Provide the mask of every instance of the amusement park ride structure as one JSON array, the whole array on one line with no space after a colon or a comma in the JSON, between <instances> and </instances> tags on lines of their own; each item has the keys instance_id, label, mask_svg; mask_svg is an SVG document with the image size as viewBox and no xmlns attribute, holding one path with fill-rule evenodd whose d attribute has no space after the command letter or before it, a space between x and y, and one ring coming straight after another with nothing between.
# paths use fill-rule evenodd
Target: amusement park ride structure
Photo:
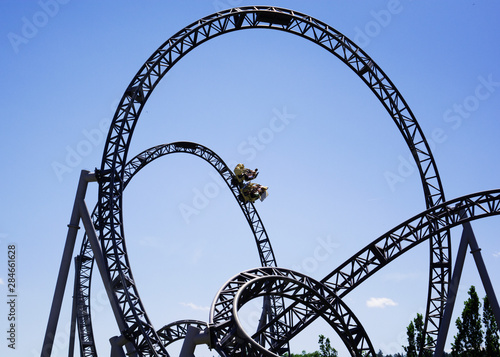
<instances>
[{"instance_id":1,"label":"amusement park ride structure","mask_svg":"<svg viewBox=\"0 0 500 357\"><path fill-rule=\"evenodd\" d=\"M385 73L363 50L341 33L324 23L302 13L277 7L251 6L230 9L202 18L178 32L157 49L141 68L124 93L113 119L105 146L101 166L93 172L82 171L71 218L41 355L50 357L80 221L86 229L80 252L75 258L75 279L69 356L73 356L75 333L77 329L81 356L97 356L92 326L90 302L90 287L94 261L97 266L121 334L110 339L112 356L168 356L168 345L184 338L181 356L193 356L197 344L206 344L222 356L279 356L289 351L288 342L318 317L322 317L337 333L352 356L375 356L374 348L360 321L342 300L349 292L392 261L426 240L430 243L430 261L427 306L425 318L425 349L433 351L435 356L442 356L467 247L471 248L477 267L497 320L500 321L500 309L477 243L470 224L472 220L500 214L500 189L477 193L446 201L435 161L420 126L404 99ZM155 146L126 161L132 136L143 108L157 84L182 57L199 45L218 36L235 31L254 28L279 30L300 36L322 47L348 66L373 92L395 123L408 146L419 172L426 203L425 210L376 239L319 281L300 273L278 267L268 235L252 201L242 197L241 186L233 172L215 152L200 144L189 142L176 142ZM220 174L237 201L253 232L262 267L238 273L219 290L212 305L208 322L181 320L155 330L147 314L134 281L126 250L122 218L122 199L125 187L140 170L154 160L173 153L185 153L204 159ZM242 328L237 311L247 302L258 297L263 297L262 315L256 332L250 335ZM98 182L99 196L95 210L90 215L85 202L85 194L89 182ZM450 228L463 225L463 232L456 260L452 267ZM284 301L293 301L287 306Z\"/></svg>"}]
</instances>

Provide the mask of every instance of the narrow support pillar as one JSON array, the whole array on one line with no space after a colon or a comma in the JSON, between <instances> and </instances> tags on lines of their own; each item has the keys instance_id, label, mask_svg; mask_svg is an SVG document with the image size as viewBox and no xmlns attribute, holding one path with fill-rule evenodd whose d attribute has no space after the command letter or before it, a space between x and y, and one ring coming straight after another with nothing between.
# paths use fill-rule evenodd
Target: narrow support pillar
<instances>
[{"instance_id":1,"label":"narrow support pillar","mask_svg":"<svg viewBox=\"0 0 500 357\"><path fill-rule=\"evenodd\" d=\"M262 329L266 324L273 316L273 311L271 303L271 296L268 295L263 297L263 306L258 326L258 330ZM265 346L265 340L264 335L260 335L259 345ZM274 329L274 326L271 327Z\"/></svg>"},{"instance_id":2,"label":"narrow support pillar","mask_svg":"<svg viewBox=\"0 0 500 357\"><path fill-rule=\"evenodd\" d=\"M126 357L126 355L124 352L122 347L128 342L126 339L121 336L114 336L109 340L111 345L111 351L110 356L113 357Z\"/></svg>"},{"instance_id":3,"label":"narrow support pillar","mask_svg":"<svg viewBox=\"0 0 500 357\"><path fill-rule=\"evenodd\" d=\"M126 330L126 325L111 287L109 276L107 272L104 258L91 218L90 214L85 203L85 198L88 182L96 182L95 174L82 170L78 186L70 222L62 259L46 331L41 353L41 357L50 357L51 355L63 298L73 254L75 242L81 218L90 242L94 257L98 267L103 284L105 288L120 331ZM133 357L138 356L135 348L131 342L122 337L119 339L119 343L114 345L114 355L121 357L118 350L125 346L127 350L127 355ZM73 355L74 343L70 342L72 349L70 346L69 357ZM73 323L76 318L73 314L71 331L75 331ZM77 310L73 306L73 312Z\"/></svg>"},{"instance_id":4,"label":"narrow support pillar","mask_svg":"<svg viewBox=\"0 0 500 357\"><path fill-rule=\"evenodd\" d=\"M481 254L481 250L479 247L473 231L469 221L463 224L463 231L455 265L453 272L452 280L447 299L445 309L439 330L434 357L442 357L444 354L444 349L455 302L465 259L467 248L469 246L474 259L483 285L491 305L494 314L497 321L500 321L500 309L496 295L494 290Z\"/></svg>"},{"instance_id":5,"label":"narrow support pillar","mask_svg":"<svg viewBox=\"0 0 500 357\"><path fill-rule=\"evenodd\" d=\"M207 327L204 331L198 328L190 325L188 326L186 335L180 352L179 357L195 357L194 352L197 345L202 344L206 344L211 348L210 339L210 327Z\"/></svg>"},{"instance_id":6,"label":"narrow support pillar","mask_svg":"<svg viewBox=\"0 0 500 357\"><path fill-rule=\"evenodd\" d=\"M490 279L479 247L476 239L471 228L471 234L469 238L469 244L471 249L471 253L473 256L478 270L481 278L482 283L494 314L497 324L500 323L500 309L498 301Z\"/></svg>"},{"instance_id":7,"label":"narrow support pillar","mask_svg":"<svg viewBox=\"0 0 500 357\"><path fill-rule=\"evenodd\" d=\"M79 208L79 202L85 198L88 182L95 181L95 176L88 171L82 169L70 221L68 225L68 231L56 285L52 303L41 353L41 357L49 357L51 354L64 294L71 263L75 243L79 226L80 217Z\"/></svg>"},{"instance_id":8,"label":"narrow support pillar","mask_svg":"<svg viewBox=\"0 0 500 357\"><path fill-rule=\"evenodd\" d=\"M453 270L451 284L448 290L448 294L446 301L445 308L439 329L434 356L435 357L442 357L444 354L444 348L450 325L459 285L467 250L468 242L468 236L472 230L469 223L467 226L464 224L458 252L454 268Z\"/></svg>"},{"instance_id":9,"label":"narrow support pillar","mask_svg":"<svg viewBox=\"0 0 500 357\"><path fill-rule=\"evenodd\" d=\"M126 325L123 319L120 308L112 289L104 258L93 223L92 224L91 216L86 205L85 201L81 201L80 206L81 218L94 255L94 258L96 263L111 306L120 331L126 330ZM120 348L125 345L129 356L136 356L137 353L132 343L123 337L120 338L121 345L116 345L115 349Z\"/></svg>"},{"instance_id":10,"label":"narrow support pillar","mask_svg":"<svg viewBox=\"0 0 500 357\"><path fill-rule=\"evenodd\" d=\"M74 351L76 330L77 314L78 296L80 292L80 286L77 274L78 268L81 263L81 258L78 254L78 256L74 258L75 272L75 279L73 295L72 313L71 317L70 336L69 346L68 353L68 357L74 357Z\"/></svg>"}]
</instances>

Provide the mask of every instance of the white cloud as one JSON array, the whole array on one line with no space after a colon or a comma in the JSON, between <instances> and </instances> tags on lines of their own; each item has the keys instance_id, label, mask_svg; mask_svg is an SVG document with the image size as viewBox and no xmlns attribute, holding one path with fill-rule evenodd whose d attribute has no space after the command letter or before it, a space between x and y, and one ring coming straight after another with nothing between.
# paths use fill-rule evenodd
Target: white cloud
<instances>
[{"instance_id":1,"label":"white cloud","mask_svg":"<svg viewBox=\"0 0 500 357\"><path fill-rule=\"evenodd\" d=\"M496 258L500 257L500 251L496 251L498 252L493 253L493 256Z\"/></svg>"},{"instance_id":2,"label":"white cloud","mask_svg":"<svg viewBox=\"0 0 500 357\"><path fill-rule=\"evenodd\" d=\"M5 284L2 278L0 278L0 285L5 285Z\"/></svg>"},{"instance_id":3,"label":"white cloud","mask_svg":"<svg viewBox=\"0 0 500 357\"><path fill-rule=\"evenodd\" d=\"M371 297L366 303L367 307L374 308L384 308L387 306L397 306L398 304L391 299L389 298L383 298L385 297L379 298Z\"/></svg>"},{"instance_id":4,"label":"white cloud","mask_svg":"<svg viewBox=\"0 0 500 357\"><path fill-rule=\"evenodd\" d=\"M188 307L194 310L208 311L211 309L208 307L204 306L200 306L190 302L188 303L181 302L181 305Z\"/></svg>"}]
</instances>

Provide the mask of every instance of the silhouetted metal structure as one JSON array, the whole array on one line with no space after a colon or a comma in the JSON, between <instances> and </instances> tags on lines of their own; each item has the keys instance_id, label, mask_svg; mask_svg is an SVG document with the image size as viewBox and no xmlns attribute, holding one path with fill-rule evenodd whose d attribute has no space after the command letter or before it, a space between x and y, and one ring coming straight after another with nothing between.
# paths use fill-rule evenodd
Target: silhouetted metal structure
<instances>
[{"instance_id":1,"label":"silhouetted metal structure","mask_svg":"<svg viewBox=\"0 0 500 357\"><path fill-rule=\"evenodd\" d=\"M231 170L219 156L207 147L193 142L175 142L168 144L155 146L140 153L128 162L124 171L124 187L126 187L132 178L142 169L155 160L170 154L181 153L187 153L201 158L210 164L222 177L238 203L253 233L258 251L260 262L263 267L278 267L275 258L268 235L253 203L245 203L240 197L238 187L235 183L234 176ZM94 261L92 248L87 234L85 234L76 267L77 272L76 286L76 297L78 301L77 317L81 352L82 356L93 356L97 354L93 336L91 320L90 292L91 278ZM282 299L277 299L269 295L266 299L267 307L263 311L262 322L267 321L284 309ZM92 216L95 227L98 223L99 219L96 206ZM157 333L165 338L165 334L172 329L165 327ZM286 352L288 348L286 344L281 352ZM182 325L186 322L182 321L178 323ZM180 328L177 323L175 328Z\"/></svg>"},{"instance_id":2,"label":"silhouetted metal structure","mask_svg":"<svg viewBox=\"0 0 500 357\"><path fill-rule=\"evenodd\" d=\"M500 214L500 190L493 190L446 201L438 171L429 146L416 119L400 93L388 77L363 50L341 33L324 23L302 13L277 7L251 6L222 11L198 20L177 33L156 50L141 68L124 93L113 119L106 142L101 167L93 173L82 172L44 343L42 356L49 356L75 241L78 222L83 221L86 233L80 253L76 259L77 271L75 282L75 317L78 327L82 356L96 356L90 313L90 284L94 261L98 265L121 335L112 338L112 356L124 356L123 346L131 356L168 356L166 346L174 340L186 338L182 354L191 356L197 343L205 343L223 356L275 356L286 351L290 340L318 317L324 318L340 336L353 356L375 356L372 344L360 322L342 301L343 297L380 269L422 242L430 241L429 284L425 325L427 350L443 344L443 332L448 326L441 326L447 298L454 298L453 292L448 294L451 275L451 256L450 228L461 224L471 233L469 221ZM279 30L300 36L322 47L344 63L367 85L387 111L402 135L415 161L421 179L426 205L425 211L403 223L372 242L319 281L295 272L277 267L269 239L254 205L238 199L239 192L233 182L232 172L213 151L197 143L180 142L157 146L143 152L126 162L133 133L142 110L153 90L164 76L184 55L208 40L230 32L254 28ZM219 292L212 307L209 323L187 320L170 324L157 331L153 326L141 301L127 256L122 218L122 197L126 185L137 172L151 161L167 154L181 152L196 155L211 164L223 178L237 200L253 232L263 268L237 274ZM258 329L251 337L243 330L237 316L238 309L248 300L264 296L263 318ZM91 219L84 202L87 183L98 180L99 186L99 201ZM489 294L497 319L500 315L497 299ZM295 300L288 306L283 305L284 298ZM480 268L481 276L487 275L485 268ZM466 242L474 243L469 232Z\"/></svg>"}]
</instances>

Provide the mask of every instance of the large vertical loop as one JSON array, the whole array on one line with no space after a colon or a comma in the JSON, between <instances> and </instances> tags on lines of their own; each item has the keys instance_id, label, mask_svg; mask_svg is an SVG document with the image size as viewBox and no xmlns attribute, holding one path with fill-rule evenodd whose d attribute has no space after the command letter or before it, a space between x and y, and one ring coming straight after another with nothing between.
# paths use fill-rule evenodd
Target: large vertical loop
<instances>
[{"instance_id":1,"label":"large vertical loop","mask_svg":"<svg viewBox=\"0 0 500 357\"><path fill-rule=\"evenodd\" d=\"M398 90L376 63L359 47L341 33L324 23L304 14L289 10L275 7L254 6L231 9L208 16L193 23L176 34L162 45L145 63L131 82L121 100L112 122L105 146L101 167L102 178L99 183L99 235L108 270L113 286L115 298L123 313L121 324L126 327L122 334L133 343L139 354L166 354L140 300L128 260L123 228L122 203L124 168L133 132L143 108L153 90L166 73L185 55L200 44L223 34L243 29L259 28L280 30L308 39L333 54L356 73L378 98L396 124L411 152L418 168L423 187L427 208L433 207L445 201L440 177L428 144L413 114ZM450 239L448 230L432 235L429 289L426 323L428 335L434 340L437 335L449 281L450 257Z\"/></svg>"}]
</instances>

